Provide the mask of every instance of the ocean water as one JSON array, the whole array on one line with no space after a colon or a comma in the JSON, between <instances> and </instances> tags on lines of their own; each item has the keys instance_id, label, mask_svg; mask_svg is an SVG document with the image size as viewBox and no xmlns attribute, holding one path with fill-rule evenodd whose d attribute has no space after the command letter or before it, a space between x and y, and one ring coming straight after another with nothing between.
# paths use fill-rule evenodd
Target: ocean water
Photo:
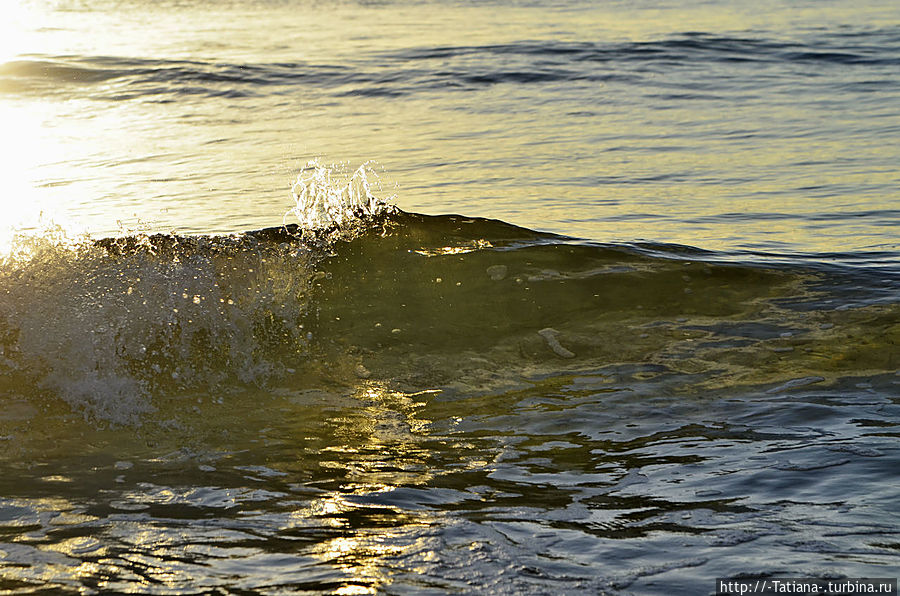
<instances>
[{"instance_id":1,"label":"ocean water","mask_svg":"<svg viewBox=\"0 0 900 596\"><path fill-rule=\"evenodd\" d=\"M0 236L0 594L713 594L715 578L900 577L900 46L900 7L893 1L640 2L175 0L27 0L5 4L0 30L1 205Z\"/></svg>"}]
</instances>

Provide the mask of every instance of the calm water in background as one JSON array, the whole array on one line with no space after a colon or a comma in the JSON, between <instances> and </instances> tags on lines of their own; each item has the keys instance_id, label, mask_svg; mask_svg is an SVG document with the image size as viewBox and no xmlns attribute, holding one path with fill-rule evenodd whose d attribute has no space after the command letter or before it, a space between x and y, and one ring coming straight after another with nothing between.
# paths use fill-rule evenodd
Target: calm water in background
<instances>
[{"instance_id":1,"label":"calm water in background","mask_svg":"<svg viewBox=\"0 0 900 596\"><path fill-rule=\"evenodd\" d=\"M900 11L894 2L553 2L61 2L13 2L0 29L0 127L3 131L0 317L0 590L166 593L708 593L722 576L898 576L900 541L897 487L900 369ZM258 229L305 220L290 193L295 177L330 172L335 190L365 161L373 191L402 209L326 241Z\"/></svg>"},{"instance_id":2,"label":"calm water in background","mask_svg":"<svg viewBox=\"0 0 900 596\"><path fill-rule=\"evenodd\" d=\"M711 249L814 252L896 250L898 10L893 2L770 3L745 7L736 3L477 3L131 2L26 3L19 13L20 35L5 36L2 77L4 127L17 144L4 166L14 189L59 221L73 218L93 232L111 233L139 219L182 232L231 232L278 224L289 205L289 182L310 158L355 165L372 159L385 168L405 210L494 217L512 223L605 241L663 240Z\"/></svg>"}]
</instances>

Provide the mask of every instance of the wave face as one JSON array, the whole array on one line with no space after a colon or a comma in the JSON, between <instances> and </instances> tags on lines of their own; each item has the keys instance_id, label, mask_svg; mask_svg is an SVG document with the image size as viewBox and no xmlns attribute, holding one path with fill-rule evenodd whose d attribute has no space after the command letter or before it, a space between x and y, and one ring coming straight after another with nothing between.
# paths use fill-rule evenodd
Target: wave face
<instances>
[{"instance_id":1,"label":"wave face","mask_svg":"<svg viewBox=\"0 0 900 596\"><path fill-rule=\"evenodd\" d=\"M266 229L235 236L138 236L72 243L52 234L30 238L2 268L0 385L31 400L49 391L92 419L138 425L177 396L199 391L239 391L248 386L302 389L372 377L408 390L499 391L536 376L621 365L689 373L695 387L777 383L793 368L824 377L841 372L838 360L852 354L853 369L888 369L897 329L886 324L896 317L896 280L884 279L864 291L850 290L837 272L719 263L699 250L659 245L619 246L580 242L488 220L394 212L368 217L366 229L301 235L297 226ZM874 310L874 322L890 330L880 340L855 324L850 305Z\"/></svg>"}]
</instances>

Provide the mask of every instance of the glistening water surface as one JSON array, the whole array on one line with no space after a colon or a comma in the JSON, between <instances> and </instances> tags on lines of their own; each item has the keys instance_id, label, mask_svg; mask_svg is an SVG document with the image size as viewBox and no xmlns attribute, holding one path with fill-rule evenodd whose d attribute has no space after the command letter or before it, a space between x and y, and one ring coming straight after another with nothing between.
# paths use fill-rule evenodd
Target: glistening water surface
<instances>
[{"instance_id":1,"label":"glistening water surface","mask_svg":"<svg viewBox=\"0 0 900 596\"><path fill-rule=\"evenodd\" d=\"M310 158L356 165L375 159L401 189L401 206L409 211L495 217L519 225L604 241L666 241L717 250L813 252L896 250L897 132L898 11L894 2L688 3L471 3L141 2L25 2L7 28L0 82L3 124L16 145L3 162L16 197L11 210L43 209L58 221L74 218L94 233L115 233L117 218L134 228L138 219L181 232L238 232L281 223L289 182Z\"/></svg>"},{"instance_id":2,"label":"glistening water surface","mask_svg":"<svg viewBox=\"0 0 900 596\"><path fill-rule=\"evenodd\" d=\"M0 27L0 116L4 133L0 291L0 593L333 594L711 594L716 577L897 577L900 568L897 484L900 381L900 253L898 247L900 10L893 2L552 2L180 2L29 0L10 7Z\"/></svg>"}]
</instances>

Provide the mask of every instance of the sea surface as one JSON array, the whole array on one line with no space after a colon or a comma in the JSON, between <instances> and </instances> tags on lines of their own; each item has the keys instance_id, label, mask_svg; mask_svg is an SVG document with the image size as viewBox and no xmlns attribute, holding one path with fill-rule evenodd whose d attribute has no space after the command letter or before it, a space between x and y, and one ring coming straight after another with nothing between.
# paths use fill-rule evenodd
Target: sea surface
<instances>
[{"instance_id":1,"label":"sea surface","mask_svg":"<svg viewBox=\"0 0 900 596\"><path fill-rule=\"evenodd\" d=\"M3 3L0 44L0 594L714 594L716 578L898 578L900 566L900 7L895 0L632 1L26 0Z\"/></svg>"}]
</instances>

